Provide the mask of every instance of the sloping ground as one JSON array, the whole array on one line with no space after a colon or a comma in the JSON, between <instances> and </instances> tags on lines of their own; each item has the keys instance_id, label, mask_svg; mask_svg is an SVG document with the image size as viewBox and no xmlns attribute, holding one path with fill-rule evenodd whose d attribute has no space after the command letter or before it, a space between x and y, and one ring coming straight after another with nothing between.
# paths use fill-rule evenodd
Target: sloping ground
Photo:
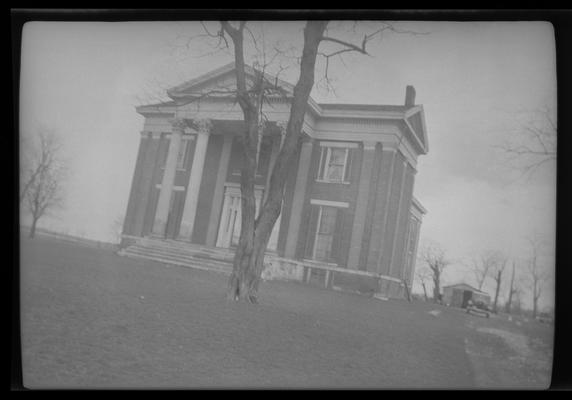
<instances>
[{"instance_id":1,"label":"sloping ground","mask_svg":"<svg viewBox=\"0 0 572 400\"><path fill-rule=\"evenodd\" d=\"M553 347L553 327L533 321L525 323L516 323L497 317L488 320L475 318L477 319L469 319L467 324L473 332L465 338L467 351L475 372L475 383L480 387L499 389L545 389L549 387L552 369Z\"/></svg>"},{"instance_id":2,"label":"sloping ground","mask_svg":"<svg viewBox=\"0 0 572 400\"><path fill-rule=\"evenodd\" d=\"M491 334L475 330L484 325L467 325L472 319L464 313L439 307L424 303L408 303L404 301L385 301L293 283L267 282L261 285L259 306L227 302L224 296L228 277L222 274L118 256L109 251L39 238L32 241L23 240L21 258L22 348L24 383L29 388L472 388L480 386L480 372L465 349L465 337ZM484 354L482 342L476 349L477 354Z\"/></svg>"}]
</instances>

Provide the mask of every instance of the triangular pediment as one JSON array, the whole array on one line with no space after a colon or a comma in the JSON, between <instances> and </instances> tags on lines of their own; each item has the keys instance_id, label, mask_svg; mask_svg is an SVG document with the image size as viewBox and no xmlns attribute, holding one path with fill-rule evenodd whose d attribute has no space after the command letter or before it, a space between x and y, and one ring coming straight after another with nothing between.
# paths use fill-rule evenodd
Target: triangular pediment
<instances>
[{"instance_id":1,"label":"triangular pediment","mask_svg":"<svg viewBox=\"0 0 572 400\"><path fill-rule=\"evenodd\" d=\"M419 143L423 150L426 152L428 151L428 145L426 127L425 123L424 112L422 106L415 106L407 112L405 117L414 134L416 139Z\"/></svg>"},{"instance_id":2,"label":"triangular pediment","mask_svg":"<svg viewBox=\"0 0 572 400\"><path fill-rule=\"evenodd\" d=\"M236 88L235 64L231 63L172 88L167 91L168 95L173 99L178 100L200 96L219 97L232 96ZM264 77L265 82L278 88L275 95L291 97L293 90L293 85L265 72ZM245 66L246 78L246 84L248 88L253 87L259 72L249 65Z\"/></svg>"}]
</instances>

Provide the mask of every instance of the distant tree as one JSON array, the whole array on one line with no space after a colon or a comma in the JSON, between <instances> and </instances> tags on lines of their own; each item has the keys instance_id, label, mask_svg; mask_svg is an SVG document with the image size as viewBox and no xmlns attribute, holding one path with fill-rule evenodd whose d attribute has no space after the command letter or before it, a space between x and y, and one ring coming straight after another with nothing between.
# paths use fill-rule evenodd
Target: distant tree
<instances>
[{"instance_id":1,"label":"distant tree","mask_svg":"<svg viewBox=\"0 0 572 400\"><path fill-rule=\"evenodd\" d=\"M474 257L471 261L470 267L474 275L477 284L477 288L481 291L486 279L490 277L491 273L491 269L495 266L497 256L496 252L492 251L487 251L476 257Z\"/></svg>"},{"instance_id":2,"label":"distant tree","mask_svg":"<svg viewBox=\"0 0 572 400\"><path fill-rule=\"evenodd\" d=\"M62 154L62 146L59 137L52 131L43 129L38 132L36 136L22 142L20 173L20 203L33 219L29 235L30 238L34 238L38 220L63 204L63 181L67 169Z\"/></svg>"},{"instance_id":3,"label":"distant tree","mask_svg":"<svg viewBox=\"0 0 572 400\"><path fill-rule=\"evenodd\" d=\"M445 251L438 245L433 243L431 244L425 244L420 254L421 259L429 269L433 283L433 301L436 303L440 302L441 296L441 281L443 272L450 262L445 255Z\"/></svg>"},{"instance_id":4,"label":"distant tree","mask_svg":"<svg viewBox=\"0 0 572 400\"><path fill-rule=\"evenodd\" d=\"M543 240L537 234L527 238L530 251L530 256L526 262L527 281L532 297L532 302L533 308L531 317L536 318L538 311L538 303L543 291L544 286L548 280L549 276L546 270L542 269L540 262L541 251L544 244Z\"/></svg>"},{"instance_id":5,"label":"distant tree","mask_svg":"<svg viewBox=\"0 0 572 400\"><path fill-rule=\"evenodd\" d=\"M505 305L505 312L507 313L511 313L511 309L513 297L517 291L518 289L515 285L515 279L516 263L517 262L513 261L511 278L508 291L508 299Z\"/></svg>"},{"instance_id":6,"label":"distant tree","mask_svg":"<svg viewBox=\"0 0 572 400\"><path fill-rule=\"evenodd\" d=\"M513 289L513 295L511 305L511 313L517 315L522 315L523 309L522 305L522 301L523 289L519 286L515 284L515 285Z\"/></svg>"},{"instance_id":7,"label":"distant tree","mask_svg":"<svg viewBox=\"0 0 572 400\"><path fill-rule=\"evenodd\" d=\"M431 273L426 267L421 267L416 270L415 275L415 276L418 281L422 286L424 294L425 300L427 302L429 301L428 294L427 296L426 282L431 279L432 274Z\"/></svg>"},{"instance_id":8,"label":"distant tree","mask_svg":"<svg viewBox=\"0 0 572 400\"><path fill-rule=\"evenodd\" d=\"M493 305L493 312L497 313L498 309L498 302L502 281L502 276L507 264L507 258L499 252L492 257L493 261L492 269L491 270L492 276L495 282L495 293Z\"/></svg>"},{"instance_id":9,"label":"distant tree","mask_svg":"<svg viewBox=\"0 0 572 400\"><path fill-rule=\"evenodd\" d=\"M544 164L555 163L557 155L557 125L555 115L550 109L545 107L531 112L527 112L528 120L520 125L517 131L517 136L513 139L499 146L506 155L509 162L518 169L522 171L523 175L531 175L536 170Z\"/></svg>"}]
</instances>

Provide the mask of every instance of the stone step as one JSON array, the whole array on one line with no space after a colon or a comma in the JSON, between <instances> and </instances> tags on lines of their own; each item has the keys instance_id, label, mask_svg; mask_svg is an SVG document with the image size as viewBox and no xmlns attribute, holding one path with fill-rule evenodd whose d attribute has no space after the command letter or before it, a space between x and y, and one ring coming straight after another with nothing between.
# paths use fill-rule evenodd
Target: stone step
<instances>
[{"instance_id":1,"label":"stone step","mask_svg":"<svg viewBox=\"0 0 572 400\"><path fill-rule=\"evenodd\" d=\"M234 256L234 251L226 249L210 248L172 240L162 240L146 238L141 238L137 244L147 247L152 247L156 248L158 247L171 249L199 255L204 257L215 256L211 258L217 258L227 260L232 260Z\"/></svg>"},{"instance_id":2,"label":"stone step","mask_svg":"<svg viewBox=\"0 0 572 400\"><path fill-rule=\"evenodd\" d=\"M213 259L201 258L197 258L191 255L174 252L168 249L155 248L145 247L135 245L129 247L124 251L131 252L144 255L147 254L162 257L173 260L179 260L183 262L187 262L193 264L201 264L215 267L226 268L232 268L232 264L227 262L222 261Z\"/></svg>"},{"instance_id":3,"label":"stone step","mask_svg":"<svg viewBox=\"0 0 572 400\"><path fill-rule=\"evenodd\" d=\"M130 248L126 249L122 252L122 255L127 256L135 256L140 258L159 259L163 261L168 263L187 264L200 264L191 259L185 259L181 257L172 256L167 254L160 253L143 249L135 248Z\"/></svg>"},{"instance_id":4,"label":"stone step","mask_svg":"<svg viewBox=\"0 0 572 400\"><path fill-rule=\"evenodd\" d=\"M232 266L222 266L195 260L191 261L165 255L128 248L121 251L121 255L128 257L155 261L167 264L180 266L209 271L230 275L232 271Z\"/></svg>"},{"instance_id":5,"label":"stone step","mask_svg":"<svg viewBox=\"0 0 572 400\"><path fill-rule=\"evenodd\" d=\"M152 251L157 252L168 255L175 256L187 259L191 259L198 262L217 262L225 264L231 264L233 260L226 260L220 257L214 255L210 256L207 254L198 253L186 250L154 245L148 245L144 246L140 245L134 245L129 248L139 249L143 251Z\"/></svg>"}]
</instances>

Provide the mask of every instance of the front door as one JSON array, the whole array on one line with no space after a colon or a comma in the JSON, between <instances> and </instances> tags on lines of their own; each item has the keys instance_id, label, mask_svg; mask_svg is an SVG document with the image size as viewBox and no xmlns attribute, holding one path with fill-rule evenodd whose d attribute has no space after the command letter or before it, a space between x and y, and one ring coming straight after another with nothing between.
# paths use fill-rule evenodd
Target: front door
<instances>
[{"instance_id":1,"label":"front door","mask_svg":"<svg viewBox=\"0 0 572 400\"><path fill-rule=\"evenodd\" d=\"M241 205L240 195L232 194L227 194L225 197L223 212L219 229L219 234L217 244L218 247L223 247L227 248L231 246L231 244L238 243L236 232L240 233L240 227Z\"/></svg>"},{"instance_id":2,"label":"front door","mask_svg":"<svg viewBox=\"0 0 572 400\"><path fill-rule=\"evenodd\" d=\"M216 246L226 248L237 246L239 241L241 226L241 202L240 187L228 186L225 189L225 193L223 206L216 245ZM268 243L268 249L275 250L277 245L277 239L280 222L280 216L275 225ZM262 189L255 189L256 213L259 211L262 195Z\"/></svg>"}]
</instances>

